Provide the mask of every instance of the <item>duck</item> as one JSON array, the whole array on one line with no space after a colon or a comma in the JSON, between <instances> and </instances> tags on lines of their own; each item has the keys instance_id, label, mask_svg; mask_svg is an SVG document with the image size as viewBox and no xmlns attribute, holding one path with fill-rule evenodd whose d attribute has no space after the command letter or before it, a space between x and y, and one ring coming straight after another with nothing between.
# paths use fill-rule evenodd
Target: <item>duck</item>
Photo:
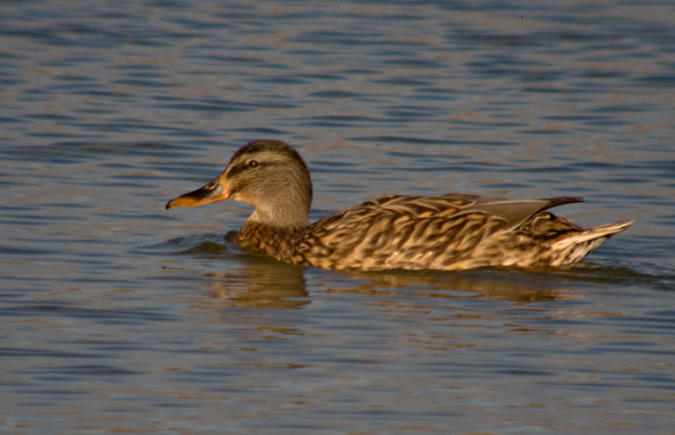
<instances>
[{"instance_id":1,"label":"duck","mask_svg":"<svg viewBox=\"0 0 675 435\"><path fill-rule=\"evenodd\" d=\"M311 223L308 218L313 195L312 183L307 165L295 149L283 141L266 139L251 141L235 152L224 171L203 187L177 197L166 204L166 209L199 206L223 200L234 200L250 204L254 209L232 240L243 249L290 264L337 270L377 271L398 269L409 270L464 270L486 267L507 267L526 268L544 266L558 267L577 263L610 237L631 227L633 221L619 222L585 229L548 211L555 207L584 201L579 197L559 197L531 200L514 200L456 193L434 196L390 195L364 202Z\"/></svg>"}]
</instances>

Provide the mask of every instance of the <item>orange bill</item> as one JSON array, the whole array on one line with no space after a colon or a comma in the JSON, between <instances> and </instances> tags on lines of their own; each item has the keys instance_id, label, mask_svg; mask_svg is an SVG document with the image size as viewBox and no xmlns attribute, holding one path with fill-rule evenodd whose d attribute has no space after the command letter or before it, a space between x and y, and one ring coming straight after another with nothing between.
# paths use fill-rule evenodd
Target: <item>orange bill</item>
<instances>
[{"instance_id":1,"label":"orange bill","mask_svg":"<svg viewBox=\"0 0 675 435\"><path fill-rule=\"evenodd\" d=\"M177 207L190 207L199 206L222 200L226 200L230 198L229 190L225 189L218 179L216 179L201 188L182 195L170 201L166 205L166 209Z\"/></svg>"}]
</instances>

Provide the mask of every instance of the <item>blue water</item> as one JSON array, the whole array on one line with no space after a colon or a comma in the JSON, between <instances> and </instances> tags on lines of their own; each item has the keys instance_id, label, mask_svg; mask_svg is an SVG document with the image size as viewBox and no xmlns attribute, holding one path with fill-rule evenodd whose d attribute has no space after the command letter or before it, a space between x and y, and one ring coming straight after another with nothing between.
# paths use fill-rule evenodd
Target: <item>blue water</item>
<instances>
[{"instance_id":1,"label":"blue water","mask_svg":"<svg viewBox=\"0 0 675 435\"><path fill-rule=\"evenodd\" d=\"M569 433L671 433L675 392L675 200L675 6L668 2L405 2L98 2L34 0L0 4L0 185L3 193L0 205L0 429L17 433L251 433ZM557 211L584 226L635 219L635 227L607 242L578 267L554 271L482 270L454 273L348 273L293 267L243 253L223 237L240 226L252 209L237 202L165 211L165 202L214 178L240 145L257 138L277 138L293 144L307 160L314 182L313 220L384 193L440 194L452 191L515 198L584 196L586 203L563 206Z\"/></svg>"}]
</instances>

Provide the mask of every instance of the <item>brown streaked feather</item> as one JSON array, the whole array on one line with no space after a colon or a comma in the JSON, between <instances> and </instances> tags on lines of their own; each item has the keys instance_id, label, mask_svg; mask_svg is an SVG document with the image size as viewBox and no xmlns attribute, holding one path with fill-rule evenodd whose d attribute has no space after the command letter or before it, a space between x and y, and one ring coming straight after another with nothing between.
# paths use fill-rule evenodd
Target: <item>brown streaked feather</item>
<instances>
[{"instance_id":1,"label":"brown streaked feather","mask_svg":"<svg viewBox=\"0 0 675 435\"><path fill-rule=\"evenodd\" d=\"M241 238L245 245L255 239L265 239L254 243L266 254L285 262L335 269L383 270L392 269L428 269L451 270L490 266L518 266L523 267L550 263L563 264L579 261L579 255L565 245L566 254L556 254L550 247L568 237L581 238L586 232L568 221L543 210L558 204L578 202L580 198L556 198L532 201L511 201L500 199L488 199L465 195L454 195L450 197L392 196L375 199L353 207L309 225L304 232L285 233L280 230L253 235L249 226L242 230ZM295 240L291 245L275 246L269 244L270 239ZM587 242L593 236L585 236L582 250L587 249L584 255L597 246ZM600 244L611 231L598 235ZM521 205L528 211L514 212ZM616 228L617 232L627 229L626 225Z\"/></svg>"}]
</instances>

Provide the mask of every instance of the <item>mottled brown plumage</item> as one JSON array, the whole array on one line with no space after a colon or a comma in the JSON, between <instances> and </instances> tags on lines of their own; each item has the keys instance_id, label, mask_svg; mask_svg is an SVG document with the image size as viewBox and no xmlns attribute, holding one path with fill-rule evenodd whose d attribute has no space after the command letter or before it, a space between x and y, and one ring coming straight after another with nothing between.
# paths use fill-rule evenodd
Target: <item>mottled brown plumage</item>
<instances>
[{"instance_id":1,"label":"mottled brown plumage","mask_svg":"<svg viewBox=\"0 0 675 435\"><path fill-rule=\"evenodd\" d=\"M390 269L410 269L460 270L488 266L508 266L525 267L541 265L559 266L578 262L610 236L629 228L633 222L624 222L584 229L545 210L560 205L581 201L581 198L567 197L525 201L517 201L460 194L449 194L439 197L417 196L387 196L357 205L313 223L307 221L312 198L312 186L307 166L297 152L283 141L260 140L249 143L236 152L223 173L206 186L170 201L166 207L201 205L224 199L233 199L251 204L256 208L236 235L236 242L244 248L258 252L287 263L333 269L385 270Z\"/></svg>"}]
</instances>

